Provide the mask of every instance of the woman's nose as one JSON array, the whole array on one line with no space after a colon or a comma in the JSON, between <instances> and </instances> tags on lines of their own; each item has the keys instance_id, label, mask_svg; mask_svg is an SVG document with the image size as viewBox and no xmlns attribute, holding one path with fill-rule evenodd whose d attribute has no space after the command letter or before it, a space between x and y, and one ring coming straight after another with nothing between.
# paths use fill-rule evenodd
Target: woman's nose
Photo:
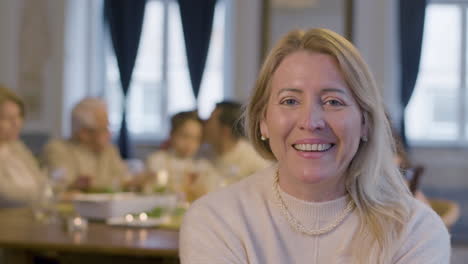
<instances>
[{"instance_id":1,"label":"woman's nose","mask_svg":"<svg viewBox=\"0 0 468 264\"><path fill-rule=\"evenodd\" d=\"M318 129L324 129L326 124L325 120L324 119L324 114L323 109L319 106L310 106L304 108L304 111L302 111L302 115L300 124L300 128L306 130L310 130L312 131Z\"/></svg>"}]
</instances>

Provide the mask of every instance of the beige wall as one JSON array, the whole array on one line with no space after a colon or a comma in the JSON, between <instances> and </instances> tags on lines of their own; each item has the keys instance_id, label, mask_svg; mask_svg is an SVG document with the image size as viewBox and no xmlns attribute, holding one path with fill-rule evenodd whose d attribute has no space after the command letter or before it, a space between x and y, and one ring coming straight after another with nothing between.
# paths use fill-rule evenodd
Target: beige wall
<instances>
[{"instance_id":1,"label":"beige wall","mask_svg":"<svg viewBox=\"0 0 468 264\"><path fill-rule=\"evenodd\" d=\"M277 40L278 41L284 34L293 29L304 29L316 27L324 27L335 31L341 34L345 34L345 20L344 16L345 12L344 0L321 0L309 7L295 9L291 8L275 7L274 4L271 8L271 13L270 38L268 47L271 48Z\"/></svg>"},{"instance_id":2,"label":"beige wall","mask_svg":"<svg viewBox=\"0 0 468 264\"><path fill-rule=\"evenodd\" d=\"M17 77L16 73L17 63L17 34L19 25L19 19L17 15L20 7L19 5L20 1L10 0L0 1L0 30L2 38L0 42L0 82L10 87L16 87L16 81Z\"/></svg>"},{"instance_id":3,"label":"beige wall","mask_svg":"<svg viewBox=\"0 0 468 264\"><path fill-rule=\"evenodd\" d=\"M261 4L262 0L227 0L228 6L232 12L232 16L228 18L232 24L230 29L232 33L228 33L228 37L226 41L228 48L232 53L226 55L228 66L230 73L225 76L231 77L226 82L227 96L234 99L244 102L248 97L256 79L260 63L260 59L259 52L261 44Z\"/></svg>"},{"instance_id":4,"label":"beige wall","mask_svg":"<svg viewBox=\"0 0 468 264\"><path fill-rule=\"evenodd\" d=\"M44 81L42 84L44 88L39 99L41 106L41 112L39 116L33 120L27 120L25 129L29 131L42 132L58 135L61 133L61 118L63 67L63 36L64 14L64 8L66 1L56 0L42 0L47 6L49 23L51 32L52 32L50 41L51 45L50 49L51 53L48 59L44 64L43 73ZM24 3L24 0L2 0L0 3L0 34L3 38L0 42L0 82L18 91L19 63L19 53L22 12ZM29 42L34 43L33 38ZM35 115L32 112L30 116Z\"/></svg>"}]
</instances>

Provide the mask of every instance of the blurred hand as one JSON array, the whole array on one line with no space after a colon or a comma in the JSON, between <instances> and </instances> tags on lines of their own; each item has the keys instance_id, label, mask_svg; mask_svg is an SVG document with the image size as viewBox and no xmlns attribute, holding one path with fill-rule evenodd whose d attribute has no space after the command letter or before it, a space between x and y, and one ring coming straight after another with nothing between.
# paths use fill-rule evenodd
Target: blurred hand
<instances>
[{"instance_id":1,"label":"blurred hand","mask_svg":"<svg viewBox=\"0 0 468 264\"><path fill-rule=\"evenodd\" d=\"M140 172L142 173L134 174L132 178L124 182L123 185L124 189L130 191L134 191L138 192L142 190L143 186L149 182L152 176L155 177L149 172Z\"/></svg>"},{"instance_id":2,"label":"blurred hand","mask_svg":"<svg viewBox=\"0 0 468 264\"><path fill-rule=\"evenodd\" d=\"M59 201L66 202L73 201L75 197L81 193L81 191L77 190L71 190L64 192L58 197Z\"/></svg>"},{"instance_id":3,"label":"blurred hand","mask_svg":"<svg viewBox=\"0 0 468 264\"><path fill-rule=\"evenodd\" d=\"M199 173L193 172L189 172L191 173L187 173L187 184L190 185L191 185L195 183L199 177Z\"/></svg>"},{"instance_id":4,"label":"blurred hand","mask_svg":"<svg viewBox=\"0 0 468 264\"><path fill-rule=\"evenodd\" d=\"M92 181L91 177L90 177L86 175L79 175L71 185L70 188L76 190L84 191L90 188L91 186Z\"/></svg>"}]
</instances>

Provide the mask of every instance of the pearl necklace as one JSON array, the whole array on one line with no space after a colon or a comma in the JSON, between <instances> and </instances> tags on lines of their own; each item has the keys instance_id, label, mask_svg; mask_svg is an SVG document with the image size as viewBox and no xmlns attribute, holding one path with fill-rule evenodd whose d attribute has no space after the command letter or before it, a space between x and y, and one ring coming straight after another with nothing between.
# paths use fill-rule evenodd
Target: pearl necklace
<instances>
[{"instance_id":1,"label":"pearl necklace","mask_svg":"<svg viewBox=\"0 0 468 264\"><path fill-rule=\"evenodd\" d=\"M350 200L345 208L342 212L340 216L332 223L324 228L318 229L311 229L306 227L297 219L291 214L282 197L279 190L279 172L277 169L274 181L273 187L276 197L278 201L278 205L281 210L281 212L287 220L293 229L294 229L300 233L311 236L316 236L325 234L331 231L341 224L346 217L354 208L354 204L352 200Z\"/></svg>"}]
</instances>

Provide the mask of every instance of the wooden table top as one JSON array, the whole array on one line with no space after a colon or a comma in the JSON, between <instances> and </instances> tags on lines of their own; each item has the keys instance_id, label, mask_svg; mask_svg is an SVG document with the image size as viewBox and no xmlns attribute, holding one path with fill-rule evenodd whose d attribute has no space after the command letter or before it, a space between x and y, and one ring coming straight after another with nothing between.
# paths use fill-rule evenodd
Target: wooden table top
<instances>
[{"instance_id":1,"label":"wooden table top","mask_svg":"<svg viewBox=\"0 0 468 264\"><path fill-rule=\"evenodd\" d=\"M155 228L131 228L110 226L104 223L94 222L89 221L87 230L82 232L67 232L64 226L60 221L53 223L41 223L33 219L31 209L0 209L0 248L48 250L76 253L89 253L134 256L147 256L151 257L176 256L178 251L178 231L157 229Z\"/></svg>"}]
</instances>

